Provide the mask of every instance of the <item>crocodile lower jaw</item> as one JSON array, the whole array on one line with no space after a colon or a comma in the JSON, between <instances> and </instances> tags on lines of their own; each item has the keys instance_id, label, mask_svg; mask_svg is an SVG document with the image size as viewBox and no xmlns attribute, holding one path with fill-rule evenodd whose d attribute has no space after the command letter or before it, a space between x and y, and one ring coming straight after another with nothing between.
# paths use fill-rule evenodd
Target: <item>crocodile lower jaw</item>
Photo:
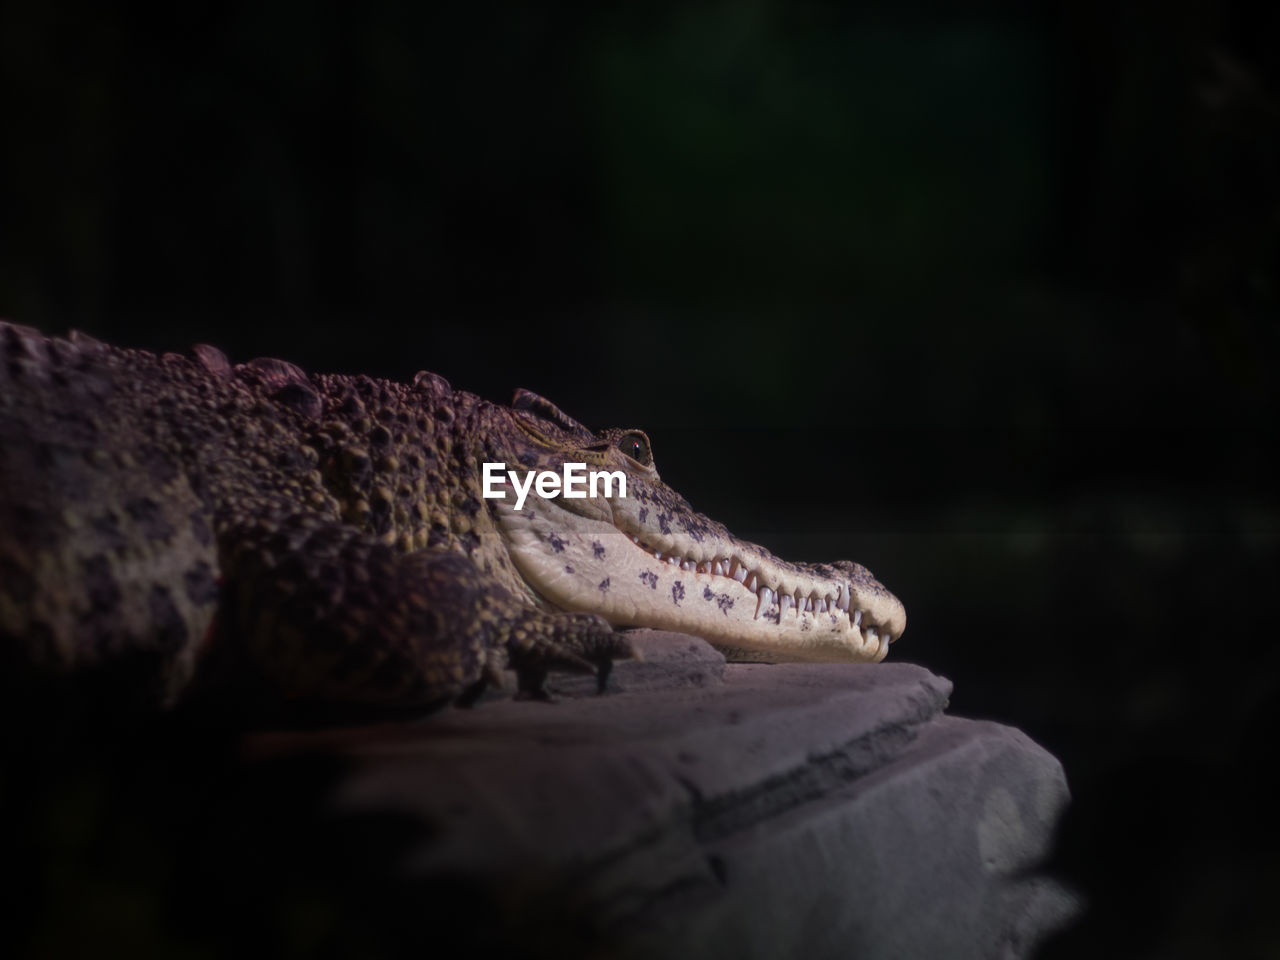
<instances>
[{"instance_id":1,"label":"crocodile lower jaw","mask_svg":"<svg viewBox=\"0 0 1280 960\"><path fill-rule=\"evenodd\" d=\"M780 566L765 550L753 553L743 544L724 544L724 555L712 556L715 545L697 544L701 557L684 555L670 537L659 542L646 531L629 533L607 520L567 511L546 500L518 512L499 500L494 509L516 569L537 593L560 608L598 613L618 626L645 626L687 632L734 651L738 657L763 660L880 661L906 626L902 605L867 574L835 579Z\"/></svg>"},{"instance_id":2,"label":"crocodile lower jaw","mask_svg":"<svg viewBox=\"0 0 1280 960\"><path fill-rule=\"evenodd\" d=\"M638 536L629 535L634 544L657 561L695 575L699 582L710 580L716 589L726 586L722 581L726 579L741 585L755 600L754 620L765 619L779 625L791 617L802 623L806 616L824 617L848 631L857 630L862 636L861 650L875 649L875 661L883 659L896 636L889 627L873 618L870 605L859 606L853 602L853 593L849 580L831 581L814 586L792 586L765 572L750 559L731 554L712 560L695 561L676 553L664 554L661 548L653 548Z\"/></svg>"}]
</instances>

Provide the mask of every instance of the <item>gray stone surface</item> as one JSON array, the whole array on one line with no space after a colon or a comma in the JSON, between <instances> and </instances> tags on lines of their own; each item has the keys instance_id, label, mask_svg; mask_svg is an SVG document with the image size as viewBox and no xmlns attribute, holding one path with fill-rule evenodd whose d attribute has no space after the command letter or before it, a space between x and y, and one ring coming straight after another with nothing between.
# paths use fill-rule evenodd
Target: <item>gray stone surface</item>
<instances>
[{"instance_id":1,"label":"gray stone surface","mask_svg":"<svg viewBox=\"0 0 1280 960\"><path fill-rule=\"evenodd\" d=\"M1021 957L1076 910L1072 896L1034 871L1069 795L1059 762L1016 729L944 715L951 684L915 665L731 665L700 641L683 635L637 631L644 662L620 664L606 696L589 695L591 684L561 683L559 703L492 701L409 725L257 737L252 751L267 755L318 751L343 755L352 765L331 802L336 814L405 813L429 826L430 840L403 855L409 878L458 880L506 915L494 920L517 939L557 918L586 931L592 949L623 957Z\"/></svg>"}]
</instances>

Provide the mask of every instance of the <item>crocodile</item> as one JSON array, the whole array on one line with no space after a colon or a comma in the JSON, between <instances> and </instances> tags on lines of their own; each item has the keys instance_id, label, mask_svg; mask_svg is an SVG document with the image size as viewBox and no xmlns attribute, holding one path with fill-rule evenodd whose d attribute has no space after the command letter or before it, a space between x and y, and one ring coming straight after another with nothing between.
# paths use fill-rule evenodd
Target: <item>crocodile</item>
<instances>
[{"instance_id":1,"label":"crocodile","mask_svg":"<svg viewBox=\"0 0 1280 960\"><path fill-rule=\"evenodd\" d=\"M514 669L520 694L543 698L549 670L594 672L603 686L611 662L635 654L624 627L654 627L701 636L734 658L764 661L879 661L905 629L904 606L860 564L786 562L701 514L659 478L648 436L636 428L591 431L536 393L520 389L509 406L488 402L424 370L406 384L359 375L309 374L286 360L262 358L234 365L217 348L198 344L186 355L117 347L73 331L63 339L0 321L0 665L44 674L126 676L131 698L168 708L230 672L251 673L268 695L290 703L351 704L425 711L451 702L465 704ZM622 474L624 483L596 497L574 498L531 491L519 510L510 481L487 498L481 476L484 462L512 467L512 478L573 463Z\"/></svg>"}]
</instances>

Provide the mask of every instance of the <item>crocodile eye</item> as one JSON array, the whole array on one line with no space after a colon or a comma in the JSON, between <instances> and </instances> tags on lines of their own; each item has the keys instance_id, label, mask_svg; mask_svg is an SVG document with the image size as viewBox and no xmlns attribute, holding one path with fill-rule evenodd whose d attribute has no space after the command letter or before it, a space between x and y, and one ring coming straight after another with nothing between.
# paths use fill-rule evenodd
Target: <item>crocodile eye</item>
<instances>
[{"instance_id":1,"label":"crocodile eye","mask_svg":"<svg viewBox=\"0 0 1280 960\"><path fill-rule=\"evenodd\" d=\"M644 435L635 432L622 435L618 440L616 445L625 454L645 466L652 466L652 457L648 441Z\"/></svg>"}]
</instances>

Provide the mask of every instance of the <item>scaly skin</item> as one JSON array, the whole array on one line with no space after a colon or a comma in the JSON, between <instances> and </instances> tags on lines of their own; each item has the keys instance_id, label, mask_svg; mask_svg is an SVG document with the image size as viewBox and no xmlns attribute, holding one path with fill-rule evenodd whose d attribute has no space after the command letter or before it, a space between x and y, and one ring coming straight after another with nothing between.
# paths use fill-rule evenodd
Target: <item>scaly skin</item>
<instances>
[{"instance_id":1,"label":"scaly skin","mask_svg":"<svg viewBox=\"0 0 1280 960\"><path fill-rule=\"evenodd\" d=\"M52 673L93 674L127 663L132 696L170 706L231 669L252 673L271 696L306 703L426 709L452 700L466 701L512 665L526 694L540 696L549 669L607 671L611 659L631 655L620 625L652 626L698 634L743 658L769 660L879 660L906 626L902 605L861 566L787 564L696 512L658 478L643 433L614 429L595 435L538 396L520 390L511 408L492 404L423 372L407 385L359 376L308 375L285 361L262 359L233 366L213 347L195 347L192 358L120 349L74 334L66 341L0 322L0 654L11 665ZM513 470L555 469L567 461L627 474L627 496L578 500L530 496L522 511L508 499L482 499L480 464L500 460Z\"/></svg>"}]
</instances>

